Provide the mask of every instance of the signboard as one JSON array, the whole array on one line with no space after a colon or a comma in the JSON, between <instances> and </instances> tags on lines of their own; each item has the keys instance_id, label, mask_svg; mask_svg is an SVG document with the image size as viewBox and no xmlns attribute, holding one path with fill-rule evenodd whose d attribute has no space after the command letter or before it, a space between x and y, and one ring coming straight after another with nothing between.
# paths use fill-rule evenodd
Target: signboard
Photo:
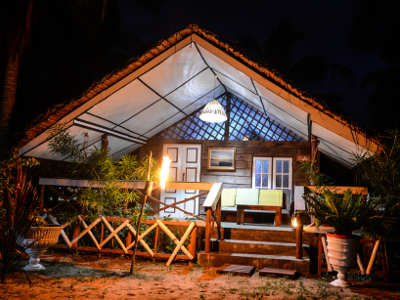
<instances>
[{"instance_id":1,"label":"signboard","mask_svg":"<svg viewBox=\"0 0 400 300\"><path fill-rule=\"evenodd\" d=\"M310 155L296 155L296 161L306 161L310 160Z\"/></svg>"}]
</instances>

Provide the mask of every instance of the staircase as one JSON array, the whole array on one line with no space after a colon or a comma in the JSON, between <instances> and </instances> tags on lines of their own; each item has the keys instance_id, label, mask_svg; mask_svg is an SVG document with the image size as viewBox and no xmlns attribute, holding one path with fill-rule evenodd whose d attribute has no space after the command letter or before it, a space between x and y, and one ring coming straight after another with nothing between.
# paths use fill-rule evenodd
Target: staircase
<instances>
[{"instance_id":1,"label":"staircase","mask_svg":"<svg viewBox=\"0 0 400 300\"><path fill-rule=\"evenodd\" d=\"M219 267L225 264L250 265L255 267L260 270L265 267L291 270L295 270L302 275L306 275L310 273L310 253L314 253L313 252L317 242L315 234L303 233L303 259L296 259L296 232L287 227L265 227L267 228L260 227L260 229L240 228L221 228L222 238L219 242L216 228L212 231L213 245L211 253L198 252L198 260L201 266L206 267Z\"/></svg>"}]
</instances>

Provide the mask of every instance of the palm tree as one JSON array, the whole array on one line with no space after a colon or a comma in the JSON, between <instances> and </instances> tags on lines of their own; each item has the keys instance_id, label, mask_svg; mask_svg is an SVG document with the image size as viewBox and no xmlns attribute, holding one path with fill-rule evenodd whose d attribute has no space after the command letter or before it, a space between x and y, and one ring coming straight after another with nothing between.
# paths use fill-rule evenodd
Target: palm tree
<instances>
[{"instance_id":1,"label":"palm tree","mask_svg":"<svg viewBox=\"0 0 400 300\"><path fill-rule=\"evenodd\" d=\"M10 124L17 99L25 96L29 99L35 93L38 86L42 86L42 91L51 102L56 98L66 100L78 95L94 81L99 79L108 72L123 65L128 58L142 51L145 47L133 33L121 30L121 20L119 16L116 0L77 0L69 1L17 0L15 1L3 1L0 13L0 65L4 70L1 101L0 110L0 153L7 149L6 142L9 137ZM137 3L156 13L165 0L136 0ZM47 91L53 87L57 92L57 97ZM21 76L26 79L23 85L26 89L21 88L20 80ZM39 104L45 102L42 97ZM68 77L68 81L60 79ZM59 78L57 82L53 78Z\"/></svg>"},{"instance_id":2,"label":"palm tree","mask_svg":"<svg viewBox=\"0 0 400 300\"><path fill-rule=\"evenodd\" d=\"M368 106L371 122L374 127L381 131L388 128L394 128L400 125L398 118L398 113L392 108L397 106L398 100L398 92L396 88L400 78L400 46L397 39L400 35L400 2L395 0L387 0L381 1L367 0L365 1L358 1L359 7L359 13L355 20L352 28L350 32L350 42L354 50L361 55L370 54L378 54L386 66L370 73L363 77L362 82L362 87L373 87L374 89L368 101Z\"/></svg>"}]
</instances>

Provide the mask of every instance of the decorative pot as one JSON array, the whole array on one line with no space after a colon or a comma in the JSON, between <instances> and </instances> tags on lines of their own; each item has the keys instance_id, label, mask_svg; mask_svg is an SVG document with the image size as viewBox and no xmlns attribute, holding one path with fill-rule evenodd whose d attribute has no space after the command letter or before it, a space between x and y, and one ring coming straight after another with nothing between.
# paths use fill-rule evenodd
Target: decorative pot
<instances>
[{"instance_id":1,"label":"decorative pot","mask_svg":"<svg viewBox=\"0 0 400 300\"><path fill-rule=\"evenodd\" d=\"M346 278L347 271L356 266L357 262L357 256L359 249L360 237L352 235L338 235L327 233L327 244L328 254L329 260L334 270L338 272L337 279L330 283L335 286L346 287L350 285L347 281Z\"/></svg>"},{"instance_id":2,"label":"decorative pot","mask_svg":"<svg viewBox=\"0 0 400 300\"><path fill-rule=\"evenodd\" d=\"M22 269L29 271L37 271L46 269L39 263L40 259L39 257L50 247L54 246L58 242L59 236L64 226L47 226L45 227L31 227L24 238L20 237L17 241L18 245L19 245L25 248L25 252L30 256L29 264Z\"/></svg>"}]
</instances>

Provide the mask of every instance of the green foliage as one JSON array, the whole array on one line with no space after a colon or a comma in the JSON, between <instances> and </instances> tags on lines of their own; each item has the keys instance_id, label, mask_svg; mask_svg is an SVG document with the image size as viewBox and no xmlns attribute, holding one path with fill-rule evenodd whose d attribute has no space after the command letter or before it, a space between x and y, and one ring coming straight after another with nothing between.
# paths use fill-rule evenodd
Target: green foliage
<instances>
[{"instance_id":1,"label":"green foliage","mask_svg":"<svg viewBox=\"0 0 400 300\"><path fill-rule=\"evenodd\" d=\"M7 191L13 195L17 188L15 179L17 175L17 168L19 167L29 169L35 166L39 165L39 162L33 158L28 158L20 157L16 148L10 154L8 158L0 162L0 204L3 203L4 198Z\"/></svg>"},{"instance_id":2,"label":"green foliage","mask_svg":"<svg viewBox=\"0 0 400 300\"><path fill-rule=\"evenodd\" d=\"M335 233L342 235L351 235L353 231L361 229L368 235L381 235L382 233L379 234L378 226L386 226L394 221L386 209L382 209L380 200L372 197L368 197L364 200L362 195L353 194L351 187L343 194L337 194L330 191L327 187L327 178L319 173L319 169L315 167L315 162L302 162L301 172L305 174L308 180L316 186L315 190L311 189L311 193L303 197L312 210L310 211L303 211L300 213L306 213L315 217L315 224L318 226L324 223L328 223L335 228Z\"/></svg>"},{"instance_id":3,"label":"green foliage","mask_svg":"<svg viewBox=\"0 0 400 300\"><path fill-rule=\"evenodd\" d=\"M135 191L120 187L122 181L146 181L148 176L148 170L149 158L146 157L139 161L136 156L128 154L124 155L116 162L108 150L100 150L96 148L89 151L88 152L84 144L79 143L75 137L70 135L69 131L64 129L62 125L54 129L52 133L54 137L49 144L50 152L54 154L59 155L72 163L71 175L91 180L88 187L82 189L78 199L78 203L85 208L93 215L120 216L127 215L127 211L123 212L123 208L130 203L136 203L140 197ZM157 183L159 178L159 173L158 162L152 158L151 163L150 181ZM102 184L102 188L94 188L94 182Z\"/></svg>"},{"instance_id":4,"label":"green foliage","mask_svg":"<svg viewBox=\"0 0 400 300\"><path fill-rule=\"evenodd\" d=\"M316 227L324 223L328 223L335 228L335 233L342 235L350 235L354 231L360 229L367 224L381 218L377 211L378 207L378 203L372 198L366 199L365 202L362 198L362 195L353 195L352 190L349 188L343 195L339 194L335 194L326 188L320 195L316 191L309 189L313 192L307 197L305 199L309 206L313 208L313 211L307 213L315 217Z\"/></svg>"},{"instance_id":5,"label":"green foliage","mask_svg":"<svg viewBox=\"0 0 400 300\"><path fill-rule=\"evenodd\" d=\"M0 162L0 280L4 284L9 267L16 262L18 257L16 250L18 247L16 242L19 236L24 236L32 225L43 224L44 220L38 216L43 204L37 194L35 186L32 184L30 175L28 171L38 164L37 160L19 157L15 149L8 158Z\"/></svg>"},{"instance_id":6,"label":"green foliage","mask_svg":"<svg viewBox=\"0 0 400 300\"><path fill-rule=\"evenodd\" d=\"M378 152L371 156L368 152L356 154L354 159L355 169L357 173L360 184L367 185L370 193L379 204L379 210L384 213L386 218L392 219L392 222L380 222L374 228L370 227L371 234L384 234L387 239L400 239L400 232L398 229L400 225L400 132L397 130L388 130L387 135L382 138L382 151Z\"/></svg>"}]
</instances>

